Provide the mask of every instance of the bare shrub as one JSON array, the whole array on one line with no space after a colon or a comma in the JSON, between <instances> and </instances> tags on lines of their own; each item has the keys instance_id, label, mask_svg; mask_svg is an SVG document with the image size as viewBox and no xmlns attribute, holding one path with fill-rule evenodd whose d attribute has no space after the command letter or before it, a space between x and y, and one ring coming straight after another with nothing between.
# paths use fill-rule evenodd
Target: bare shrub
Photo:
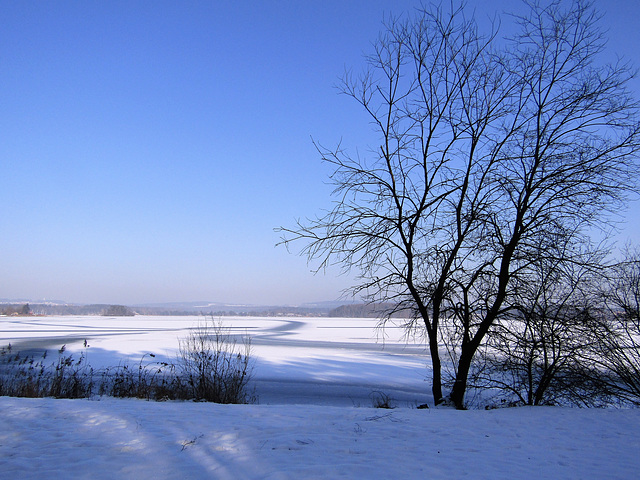
<instances>
[{"instance_id":1,"label":"bare shrub","mask_svg":"<svg viewBox=\"0 0 640 480\"><path fill-rule=\"evenodd\" d=\"M395 409L396 405L393 404L394 400L387 394L383 392L379 391L374 391L369 395L372 401L373 408L388 409Z\"/></svg>"},{"instance_id":2,"label":"bare shrub","mask_svg":"<svg viewBox=\"0 0 640 480\"><path fill-rule=\"evenodd\" d=\"M178 371L195 399L220 403L245 403L250 399L247 390L247 384L251 377L253 366L250 356L251 352L250 338L246 335L238 336L232 334L229 329L224 327L221 321L211 317L206 319L193 329L187 337L179 341Z\"/></svg>"}]
</instances>

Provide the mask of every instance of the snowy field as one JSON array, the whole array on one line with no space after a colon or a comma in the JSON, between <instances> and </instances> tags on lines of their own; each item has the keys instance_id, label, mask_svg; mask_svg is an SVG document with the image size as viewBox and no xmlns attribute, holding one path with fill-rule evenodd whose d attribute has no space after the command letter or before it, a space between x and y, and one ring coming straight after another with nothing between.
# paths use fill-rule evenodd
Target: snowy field
<instances>
[{"instance_id":1,"label":"snowy field","mask_svg":"<svg viewBox=\"0 0 640 480\"><path fill-rule=\"evenodd\" d=\"M422 345L403 342L401 330L387 330L385 339L376 336L374 319L223 318L233 332L250 334L256 363L253 386L260 402L253 405L221 405L187 402L152 402L103 398L72 400L0 398L0 478L23 479L62 478L121 479L364 479L485 478L489 479L638 478L640 467L640 410L586 410L538 407L484 411L458 411L447 409L416 410L415 405L430 402L427 363ZM135 365L145 353L172 360L175 356L179 340L198 322L196 317L54 317L0 318L0 345L11 343L14 349L58 349L64 343L70 352L85 352L92 367L111 366L127 361ZM370 393L378 390L390 396L398 407L393 410L373 409Z\"/></svg>"}]
</instances>

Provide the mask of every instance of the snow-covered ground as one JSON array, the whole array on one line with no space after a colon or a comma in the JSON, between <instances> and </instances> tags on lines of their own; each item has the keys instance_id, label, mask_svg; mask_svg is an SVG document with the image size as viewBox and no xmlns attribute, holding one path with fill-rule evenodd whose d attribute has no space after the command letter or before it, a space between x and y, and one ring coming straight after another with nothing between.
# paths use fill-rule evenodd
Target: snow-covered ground
<instances>
[{"instance_id":1,"label":"snow-covered ground","mask_svg":"<svg viewBox=\"0 0 640 480\"><path fill-rule=\"evenodd\" d=\"M260 403L253 405L221 405L187 402L153 402L105 398L70 400L0 398L0 478L23 479L62 478L121 479L322 479L525 478L637 478L640 471L640 410L586 410L555 408L523 408L485 411L417 410L414 405L429 402L425 352L419 344L403 342L400 330L388 330L384 343L377 340L371 319L224 318L234 332L251 334L256 367L254 384ZM66 343L68 351L81 351L86 338L88 360L94 367L115 365L126 360L136 364L145 353L174 358L178 342L197 321L192 317L141 317L112 319L101 317L43 317L39 318L0 318L0 345L11 343L14 348L57 348ZM372 409L369 394L376 389L395 398L397 410Z\"/></svg>"}]
</instances>

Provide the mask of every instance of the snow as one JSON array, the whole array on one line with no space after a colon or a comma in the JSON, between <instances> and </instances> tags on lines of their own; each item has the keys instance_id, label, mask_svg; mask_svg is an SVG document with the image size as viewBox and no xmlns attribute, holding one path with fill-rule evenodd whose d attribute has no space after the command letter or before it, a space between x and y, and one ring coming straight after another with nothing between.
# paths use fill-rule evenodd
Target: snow
<instances>
[{"instance_id":1,"label":"snow","mask_svg":"<svg viewBox=\"0 0 640 480\"><path fill-rule=\"evenodd\" d=\"M155 403L136 400L68 400L0 398L0 471L4 478L39 479L45 478L130 479L263 479L340 478L357 479L380 478L472 478L503 479L636 478L640 466L639 453L640 410L576 410L557 408L526 408L485 411L419 410L405 408L388 411L366 408L301 405L221 405L186 402Z\"/></svg>"},{"instance_id":2,"label":"snow","mask_svg":"<svg viewBox=\"0 0 640 480\"><path fill-rule=\"evenodd\" d=\"M636 478L640 469L640 410L594 410L551 407L458 411L443 408L419 410L414 405L429 401L423 345L403 342L401 331L390 329L384 344L376 339L373 320L359 319L224 318L234 331L251 333L256 361L255 384L259 405L222 405L188 402L153 402L98 397L87 400L25 399L0 397L0 478L33 479L51 478L132 479L364 479L405 478L577 479ZM40 318L0 318L0 345L58 348L62 339L71 351L82 351L85 337L90 346L86 351L91 364L115 365L125 357L136 363L142 354L151 352L172 358L178 341L194 323L193 317L137 317L126 319L107 319L100 317L44 317ZM371 408L369 394L376 389L392 396L399 408L388 410Z\"/></svg>"},{"instance_id":3,"label":"snow","mask_svg":"<svg viewBox=\"0 0 640 480\"><path fill-rule=\"evenodd\" d=\"M376 319L261 317L223 317L222 322L231 333L251 336L252 356L255 360L255 387L261 404L278 403L319 403L336 406L371 405L371 391L381 391L392 396L400 406L418 405L429 401L426 366L428 362L424 346L414 340L405 342L403 329L390 327L384 333L376 331ZM54 351L66 344L66 352L79 356L82 351L93 368L115 366L125 362L136 366L145 354L153 353L156 361L175 361L179 338L184 338L201 320L193 316L177 317L136 316L132 317L66 316L62 317L0 317L0 345L11 343L14 350L32 349L36 352L45 348ZM83 348L86 340L90 348Z\"/></svg>"}]
</instances>

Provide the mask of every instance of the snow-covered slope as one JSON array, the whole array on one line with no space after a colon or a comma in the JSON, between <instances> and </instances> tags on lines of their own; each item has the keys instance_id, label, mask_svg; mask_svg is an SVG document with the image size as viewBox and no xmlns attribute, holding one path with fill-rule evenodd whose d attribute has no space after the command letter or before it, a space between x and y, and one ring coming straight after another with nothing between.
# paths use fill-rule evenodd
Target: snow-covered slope
<instances>
[{"instance_id":1,"label":"snow-covered slope","mask_svg":"<svg viewBox=\"0 0 640 480\"><path fill-rule=\"evenodd\" d=\"M138 479L398 479L628 479L637 478L640 467L640 410L585 410L554 408L526 408L485 411L421 410L402 408L392 410L304 405L222 405L186 402L155 403L138 400L68 400L0 398L0 478L29 479L69 478L95 480Z\"/></svg>"}]
</instances>

